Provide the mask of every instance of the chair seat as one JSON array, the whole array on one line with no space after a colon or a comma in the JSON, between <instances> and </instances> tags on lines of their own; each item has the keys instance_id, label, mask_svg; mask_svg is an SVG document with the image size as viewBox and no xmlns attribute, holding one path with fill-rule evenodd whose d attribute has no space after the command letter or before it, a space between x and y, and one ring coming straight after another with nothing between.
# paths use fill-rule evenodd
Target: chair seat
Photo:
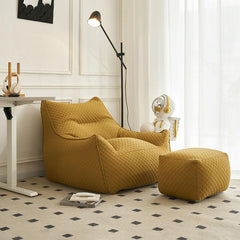
<instances>
[{"instance_id":1,"label":"chair seat","mask_svg":"<svg viewBox=\"0 0 240 240\"><path fill-rule=\"evenodd\" d=\"M106 140L113 146L113 147L116 151L121 152L131 152L135 151L151 149L156 148L158 147L155 145L139 139L131 138L127 137L123 137L121 138L114 138Z\"/></svg>"}]
</instances>

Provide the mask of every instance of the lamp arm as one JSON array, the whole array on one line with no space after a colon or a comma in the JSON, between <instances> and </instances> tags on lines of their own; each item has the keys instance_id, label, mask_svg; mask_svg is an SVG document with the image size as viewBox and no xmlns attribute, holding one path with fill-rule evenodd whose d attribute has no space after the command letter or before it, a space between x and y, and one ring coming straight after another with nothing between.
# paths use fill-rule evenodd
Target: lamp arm
<instances>
[{"instance_id":1,"label":"lamp arm","mask_svg":"<svg viewBox=\"0 0 240 240\"><path fill-rule=\"evenodd\" d=\"M112 42L105 30L103 26L102 25L101 23L100 26L104 33L111 45L115 52L117 56L121 62L124 68L127 69L127 68L123 61L122 62L122 58L124 54L123 52L119 53L118 52Z\"/></svg>"}]
</instances>

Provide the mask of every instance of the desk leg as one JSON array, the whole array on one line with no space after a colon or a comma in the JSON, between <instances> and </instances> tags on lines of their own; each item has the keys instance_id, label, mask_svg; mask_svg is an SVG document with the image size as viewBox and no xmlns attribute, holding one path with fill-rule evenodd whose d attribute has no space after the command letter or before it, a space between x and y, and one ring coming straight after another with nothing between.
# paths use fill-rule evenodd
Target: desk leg
<instances>
[{"instance_id":1,"label":"desk leg","mask_svg":"<svg viewBox=\"0 0 240 240\"><path fill-rule=\"evenodd\" d=\"M0 183L0 188L2 188L25 195L29 196L31 197L36 196L39 194L37 192L18 187L17 186L17 130L16 117L14 116L11 120L7 120L7 150L8 154L7 167L7 183ZM14 115L14 111L13 114Z\"/></svg>"}]
</instances>

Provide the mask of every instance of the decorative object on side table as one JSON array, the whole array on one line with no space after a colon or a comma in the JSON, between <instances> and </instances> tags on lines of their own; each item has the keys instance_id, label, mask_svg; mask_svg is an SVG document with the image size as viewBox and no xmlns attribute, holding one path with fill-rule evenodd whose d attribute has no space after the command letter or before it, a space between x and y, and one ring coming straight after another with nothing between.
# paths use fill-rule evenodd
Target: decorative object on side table
<instances>
[{"instance_id":1,"label":"decorative object on side table","mask_svg":"<svg viewBox=\"0 0 240 240\"><path fill-rule=\"evenodd\" d=\"M20 63L17 63L17 72L12 72L12 67L11 62L8 62L8 74L5 78L3 83L2 90L4 94L3 96L8 97L20 97L18 96L24 97L25 95L26 94L21 94L20 77ZM17 78L17 82L13 82L13 77L15 77Z\"/></svg>"},{"instance_id":2,"label":"decorative object on side table","mask_svg":"<svg viewBox=\"0 0 240 240\"><path fill-rule=\"evenodd\" d=\"M172 117L170 116L174 113L175 105L173 101L168 95L164 94L159 97L155 98L152 104L152 109L156 117L153 123L149 123L149 122L143 124L140 129L141 132L161 132L166 129L170 131L170 140L172 141L176 140L177 135L178 131L180 118Z\"/></svg>"}]
</instances>

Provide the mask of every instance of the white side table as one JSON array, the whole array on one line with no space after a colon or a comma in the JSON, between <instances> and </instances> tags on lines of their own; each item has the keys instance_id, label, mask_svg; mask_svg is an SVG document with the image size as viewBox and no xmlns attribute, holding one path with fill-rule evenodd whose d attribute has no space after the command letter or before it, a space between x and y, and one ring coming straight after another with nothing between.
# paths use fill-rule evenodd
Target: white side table
<instances>
[{"instance_id":1,"label":"white side table","mask_svg":"<svg viewBox=\"0 0 240 240\"><path fill-rule=\"evenodd\" d=\"M39 194L37 192L18 187L17 186L17 135L16 116L14 116L14 111L12 111L12 108L16 106L33 103L37 101L46 100L53 100L56 98L52 97L0 97L0 107L5 108L9 108L8 110L13 112L11 113L10 111L10 117L7 121L7 150L8 154L7 163L7 183L1 183L0 181L0 188L2 188L8 190L25 195L29 196L31 197L36 196Z\"/></svg>"}]
</instances>

